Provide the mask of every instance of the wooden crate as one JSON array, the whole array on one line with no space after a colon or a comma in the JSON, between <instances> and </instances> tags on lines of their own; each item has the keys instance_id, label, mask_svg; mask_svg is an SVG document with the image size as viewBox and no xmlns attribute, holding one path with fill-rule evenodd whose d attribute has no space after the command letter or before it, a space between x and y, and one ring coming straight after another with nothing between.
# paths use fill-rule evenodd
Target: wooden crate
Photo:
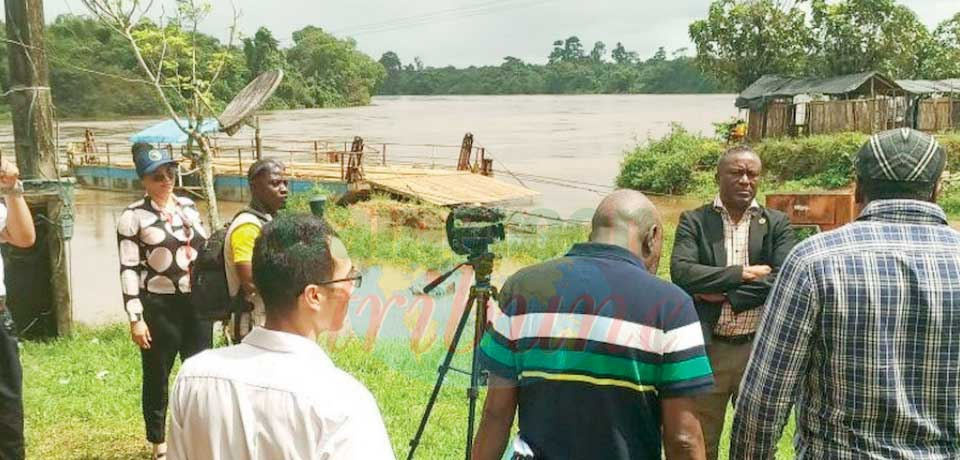
<instances>
[{"instance_id":1,"label":"wooden crate","mask_svg":"<svg viewBox=\"0 0 960 460\"><path fill-rule=\"evenodd\" d=\"M853 221L857 216L857 207L852 193L779 193L766 195L766 207L784 212L790 218L791 224L798 226L815 226L821 231L826 231L834 229Z\"/></svg>"}]
</instances>

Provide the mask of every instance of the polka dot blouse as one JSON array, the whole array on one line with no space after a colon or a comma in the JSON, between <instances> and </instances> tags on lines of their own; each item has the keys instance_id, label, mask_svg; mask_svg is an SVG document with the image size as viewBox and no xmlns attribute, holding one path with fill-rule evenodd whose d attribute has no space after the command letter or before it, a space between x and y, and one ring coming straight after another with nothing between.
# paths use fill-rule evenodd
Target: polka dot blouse
<instances>
[{"instance_id":1,"label":"polka dot blouse","mask_svg":"<svg viewBox=\"0 0 960 460\"><path fill-rule=\"evenodd\" d=\"M126 208L121 215L117 224L122 292L125 309L131 321L140 321L143 310L140 296L143 292L165 295L190 293L190 268L197 255L197 250L208 236L202 225L200 215L193 201L187 198L173 197L177 205L175 212L167 212L149 198L137 201Z\"/></svg>"}]
</instances>

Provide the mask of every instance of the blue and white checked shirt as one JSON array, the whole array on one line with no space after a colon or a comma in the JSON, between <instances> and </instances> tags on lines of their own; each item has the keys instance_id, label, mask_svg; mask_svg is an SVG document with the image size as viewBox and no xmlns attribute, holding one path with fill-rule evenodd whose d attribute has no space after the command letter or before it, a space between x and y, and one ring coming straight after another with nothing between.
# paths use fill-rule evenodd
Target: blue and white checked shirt
<instances>
[{"instance_id":1,"label":"blue and white checked shirt","mask_svg":"<svg viewBox=\"0 0 960 460\"><path fill-rule=\"evenodd\" d=\"M781 269L759 328L756 344L739 393L731 443L731 459L758 460L771 459L783 427L794 402L797 424L795 443L797 459L960 459L960 232L951 229L941 208L933 204L906 200L883 200L869 204L855 223L810 238L795 247Z\"/></svg>"}]
</instances>

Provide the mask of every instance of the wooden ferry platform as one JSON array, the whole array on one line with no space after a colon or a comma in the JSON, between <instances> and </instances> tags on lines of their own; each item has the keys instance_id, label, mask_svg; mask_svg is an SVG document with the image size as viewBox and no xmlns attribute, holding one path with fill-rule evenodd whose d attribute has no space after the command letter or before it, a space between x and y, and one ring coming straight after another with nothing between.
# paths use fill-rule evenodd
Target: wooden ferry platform
<instances>
[{"instance_id":1,"label":"wooden ferry platform","mask_svg":"<svg viewBox=\"0 0 960 460\"><path fill-rule=\"evenodd\" d=\"M540 194L528 188L498 180L493 177L492 160L485 157L485 150L472 147L472 135L464 139L456 166L443 166L387 161L385 143L380 150L365 146L362 139L356 138L341 150L322 149L314 142L312 151L267 152L263 157L276 157L287 165L291 192L310 192L320 187L334 195L363 190L379 191L440 206L471 204L494 206L513 204L529 204ZM141 190L130 155L105 153L89 146L76 145L68 150L69 166L80 186L104 190L128 191ZM244 202L249 199L246 171L257 157L254 148L245 153L243 148L225 148L214 158L215 191L219 200ZM197 177L190 169L190 161L185 159L181 163L181 177L178 184L182 190L202 198ZM113 150L123 152L123 147Z\"/></svg>"}]
</instances>

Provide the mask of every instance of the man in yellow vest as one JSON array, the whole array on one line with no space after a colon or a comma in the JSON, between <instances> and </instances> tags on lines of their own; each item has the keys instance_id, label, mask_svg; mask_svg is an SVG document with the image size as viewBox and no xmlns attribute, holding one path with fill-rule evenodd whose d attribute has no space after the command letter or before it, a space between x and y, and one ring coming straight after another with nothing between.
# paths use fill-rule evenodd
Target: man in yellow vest
<instances>
[{"instance_id":1,"label":"man in yellow vest","mask_svg":"<svg viewBox=\"0 0 960 460\"><path fill-rule=\"evenodd\" d=\"M228 228L224 244L224 260L228 287L231 296L241 308L237 309L232 317L231 335L233 340L238 342L252 330L254 326L262 326L265 320L264 305L258 293L253 280L252 261L254 245L265 223L271 221L278 211L284 206L288 192L288 181L285 175L286 169L282 162L272 159L266 159L255 162L248 170L248 180L252 197L249 206L236 215Z\"/></svg>"}]
</instances>

